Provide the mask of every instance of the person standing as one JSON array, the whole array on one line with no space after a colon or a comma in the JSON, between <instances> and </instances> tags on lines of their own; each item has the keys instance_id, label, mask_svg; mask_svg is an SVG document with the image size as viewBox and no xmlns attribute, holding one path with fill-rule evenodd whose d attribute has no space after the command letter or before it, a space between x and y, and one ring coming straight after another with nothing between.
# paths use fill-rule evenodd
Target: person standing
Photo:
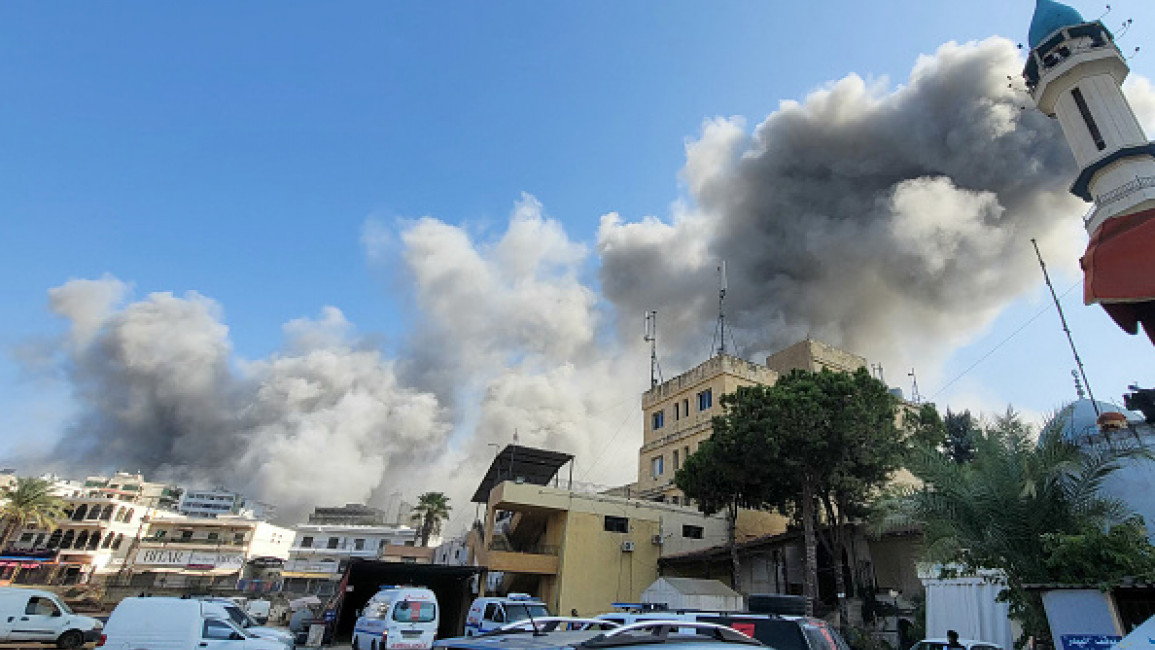
<instances>
[{"instance_id":1,"label":"person standing","mask_svg":"<svg viewBox=\"0 0 1155 650\"><path fill-rule=\"evenodd\" d=\"M953 630L947 630L947 637L948 641L945 647L949 650L964 650L964 646L959 641L959 635L957 631Z\"/></svg>"}]
</instances>

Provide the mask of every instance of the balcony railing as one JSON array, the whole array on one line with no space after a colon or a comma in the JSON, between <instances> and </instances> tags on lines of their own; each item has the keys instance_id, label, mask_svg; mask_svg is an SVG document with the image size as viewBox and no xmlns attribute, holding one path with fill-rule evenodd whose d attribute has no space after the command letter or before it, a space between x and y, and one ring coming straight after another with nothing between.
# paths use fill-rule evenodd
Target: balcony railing
<instances>
[{"instance_id":1,"label":"balcony railing","mask_svg":"<svg viewBox=\"0 0 1155 650\"><path fill-rule=\"evenodd\" d=\"M1115 189L1096 196L1096 204L1101 207L1105 206L1120 200L1131 194L1144 189L1155 187L1155 177L1146 176L1137 178Z\"/></svg>"},{"instance_id":2,"label":"balcony railing","mask_svg":"<svg viewBox=\"0 0 1155 650\"><path fill-rule=\"evenodd\" d=\"M555 545L535 544L516 545L510 544L506 539L498 539L491 542L488 547L492 551L519 553L538 555L544 555L557 556L559 553L559 547Z\"/></svg>"},{"instance_id":3,"label":"balcony railing","mask_svg":"<svg viewBox=\"0 0 1155 650\"><path fill-rule=\"evenodd\" d=\"M182 538L156 537L141 537L141 543L148 543L168 545L170 544L181 545L179 544L196 545L223 546L244 546L246 542L242 541L200 538Z\"/></svg>"}]
</instances>

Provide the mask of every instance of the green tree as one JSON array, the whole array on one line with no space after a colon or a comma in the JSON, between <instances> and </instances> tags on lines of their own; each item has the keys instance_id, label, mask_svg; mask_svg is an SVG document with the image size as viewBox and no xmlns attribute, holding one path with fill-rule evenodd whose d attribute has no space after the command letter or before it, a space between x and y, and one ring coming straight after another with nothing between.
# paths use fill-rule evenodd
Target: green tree
<instances>
[{"instance_id":1,"label":"green tree","mask_svg":"<svg viewBox=\"0 0 1155 650\"><path fill-rule=\"evenodd\" d=\"M934 448L944 448L948 443L948 432L943 420L934 404L926 403L921 405L917 411L905 413L902 422L907 441L911 443Z\"/></svg>"},{"instance_id":2,"label":"green tree","mask_svg":"<svg viewBox=\"0 0 1155 650\"><path fill-rule=\"evenodd\" d=\"M52 494L52 483L44 479L32 477L21 477L11 486L0 489L0 518L4 523L3 533L0 537L0 551L7 547L13 535L22 529L31 526L49 529L55 528L57 520L63 518L66 505L64 501Z\"/></svg>"},{"instance_id":3,"label":"green tree","mask_svg":"<svg viewBox=\"0 0 1155 650\"><path fill-rule=\"evenodd\" d=\"M968 409L960 413L954 413L948 408L944 422L945 436L944 451L955 463L964 463L973 460L975 453L975 437L979 434L977 424Z\"/></svg>"},{"instance_id":4,"label":"green tree","mask_svg":"<svg viewBox=\"0 0 1155 650\"><path fill-rule=\"evenodd\" d=\"M984 569L1001 571L1007 583L1002 597L1009 602L1012 616L1022 624L1024 637L1048 638L1048 628L1039 596L1025 590L1024 585L1064 579L1054 559L1059 551L1076 554L1086 536L1105 535L1130 515L1125 505L1098 492L1103 483L1128 458L1152 458L1146 449L1126 449L1108 446L1083 448L1066 440L1057 427L1044 430L1038 438L1013 410L1009 410L973 437L974 455L970 462L960 463L948 454L926 447L914 448L906 465L923 483L922 487L909 489L880 506L883 527L919 525L922 529L925 559L970 574ZM1117 570L1118 555L1107 553L1093 560L1097 572L1108 575ZM1116 535L1126 541L1122 531Z\"/></svg>"},{"instance_id":5,"label":"green tree","mask_svg":"<svg viewBox=\"0 0 1155 650\"><path fill-rule=\"evenodd\" d=\"M430 538L440 533L443 520L448 519L451 509L448 496L441 492L427 492L419 496L417 505L412 509L411 520L418 525L418 530L421 546L428 546Z\"/></svg>"},{"instance_id":6,"label":"green tree","mask_svg":"<svg viewBox=\"0 0 1155 650\"><path fill-rule=\"evenodd\" d=\"M836 560L836 589L845 594L841 565L845 540L839 527L863 509L869 496L893 472L901 455L901 438L895 426L894 400L885 387L863 370L853 373L795 371L783 377L773 386L744 387L720 399L725 412L713 420L713 433L675 478L676 484L709 513L725 510L733 523L739 508L774 507L797 518L803 530L805 554L804 591L811 609L817 597L817 526L822 509L830 526L828 543ZM737 583L738 563L732 523L730 544L735 587Z\"/></svg>"},{"instance_id":7,"label":"green tree","mask_svg":"<svg viewBox=\"0 0 1155 650\"><path fill-rule=\"evenodd\" d=\"M682 466L675 474L675 484L706 514L725 512L727 523L727 546L731 560L731 581L736 590L739 586L740 564L736 546L738 509L743 508L761 508L765 500L765 473L756 457L764 444L765 432L771 424L765 420L770 412L766 407L769 387L757 385L738 388L736 392L722 395L719 401L724 414L713 419L711 437L700 444L695 452L686 458Z\"/></svg>"}]
</instances>

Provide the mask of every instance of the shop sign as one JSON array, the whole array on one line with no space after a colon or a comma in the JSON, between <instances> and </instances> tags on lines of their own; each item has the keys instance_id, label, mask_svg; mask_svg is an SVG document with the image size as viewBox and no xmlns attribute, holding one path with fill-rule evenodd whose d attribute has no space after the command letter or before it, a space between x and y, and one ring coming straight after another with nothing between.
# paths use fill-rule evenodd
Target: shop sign
<instances>
[{"instance_id":1,"label":"shop sign","mask_svg":"<svg viewBox=\"0 0 1155 650\"><path fill-rule=\"evenodd\" d=\"M245 563L243 554L167 549L143 549L136 552L135 565L171 566L190 567L190 566L221 569L241 569Z\"/></svg>"}]
</instances>

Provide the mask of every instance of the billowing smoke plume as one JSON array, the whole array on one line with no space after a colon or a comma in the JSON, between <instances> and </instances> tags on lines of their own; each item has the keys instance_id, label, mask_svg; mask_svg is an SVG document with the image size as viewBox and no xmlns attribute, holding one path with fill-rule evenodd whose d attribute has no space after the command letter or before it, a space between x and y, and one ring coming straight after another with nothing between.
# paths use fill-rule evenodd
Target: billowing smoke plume
<instances>
[{"instance_id":1,"label":"billowing smoke plume","mask_svg":"<svg viewBox=\"0 0 1155 650\"><path fill-rule=\"evenodd\" d=\"M411 333L395 358L386 358L335 309L285 325L283 350L256 362L235 358L218 304L201 295L154 294L130 302L130 288L115 278L75 280L51 291L51 307L72 323L71 337L64 347L79 412L54 454L70 467L139 469L159 478L225 485L280 505L290 520L313 504L379 500L394 491L447 490L461 513L495 448L513 440L577 454L576 479L610 483L634 479L641 434L639 394L648 386L647 352L638 335L642 312L658 309L663 367L668 377L709 357L717 304L715 267L724 258L729 270L728 316L738 353L752 359L810 334L897 367L931 364L986 325L1006 304L1039 281L1029 240L1036 237L1055 266L1071 266L1081 250L1080 204L1064 191L1075 170L1057 125L1034 110L1015 83L1021 63L1012 43L995 38L979 44L948 45L918 62L908 83L894 92L852 76L780 108L748 135L740 119L713 119L687 148L686 199L675 204L672 217L629 222L615 214L603 216L594 259L528 194L518 202L506 230L490 238L428 217L399 225L369 222L363 237L369 259L399 260L412 289ZM601 299L584 274L600 264ZM1141 85L1137 105L1155 106L1149 86Z\"/></svg>"},{"instance_id":2,"label":"billowing smoke plume","mask_svg":"<svg viewBox=\"0 0 1155 650\"><path fill-rule=\"evenodd\" d=\"M711 325L703 316L716 309L717 263L728 261L728 320L735 328L733 342L751 359L810 335L902 367L932 364L989 322L1006 303L1040 281L1030 239L1035 237L1054 262L1070 267L1081 251L1080 203L1065 192L1075 173L1073 159L1056 124L1033 108L1018 76L1022 64L1013 45L1001 38L974 44L948 44L918 62L907 84L893 92L852 75L811 94L803 103L786 102L748 135L739 119L707 121L700 139L688 144L684 180L693 202L672 221L623 224L616 214L603 218L599 241L604 291L623 314L654 308L666 315L666 346L700 355Z\"/></svg>"}]
</instances>

